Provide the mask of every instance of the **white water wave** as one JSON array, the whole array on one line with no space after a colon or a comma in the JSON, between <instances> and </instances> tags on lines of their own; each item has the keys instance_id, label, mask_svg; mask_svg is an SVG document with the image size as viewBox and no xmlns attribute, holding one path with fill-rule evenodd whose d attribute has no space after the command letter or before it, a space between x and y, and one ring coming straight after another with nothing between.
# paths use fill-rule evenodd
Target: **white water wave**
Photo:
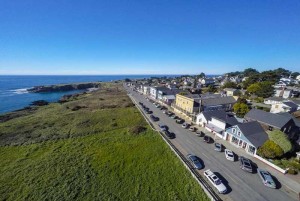
<instances>
[{"instance_id":1,"label":"white water wave","mask_svg":"<svg viewBox=\"0 0 300 201\"><path fill-rule=\"evenodd\" d=\"M22 94L29 93L27 89L29 88L23 88L24 89L9 90L15 94Z\"/></svg>"}]
</instances>

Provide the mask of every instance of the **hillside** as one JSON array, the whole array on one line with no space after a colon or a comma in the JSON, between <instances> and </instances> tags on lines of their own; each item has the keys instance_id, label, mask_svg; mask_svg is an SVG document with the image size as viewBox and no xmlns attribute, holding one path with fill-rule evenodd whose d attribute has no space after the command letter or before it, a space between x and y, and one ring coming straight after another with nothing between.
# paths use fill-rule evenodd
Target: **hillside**
<instances>
[{"instance_id":1,"label":"hillside","mask_svg":"<svg viewBox=\"0 0 300 201\"><path fill-rule=\"evenodd\" d=\"M121 85L109 83L103 83L100 90L89 93L71 97L64 103L55 103L40 107L20 114L0 124L0 159L1 163L0 170L0 200L209 200L200 187L156 132L152 131L127 96ZM138 125L147 129L140 133L133 132Z\"/></svg>"}]
</instances>

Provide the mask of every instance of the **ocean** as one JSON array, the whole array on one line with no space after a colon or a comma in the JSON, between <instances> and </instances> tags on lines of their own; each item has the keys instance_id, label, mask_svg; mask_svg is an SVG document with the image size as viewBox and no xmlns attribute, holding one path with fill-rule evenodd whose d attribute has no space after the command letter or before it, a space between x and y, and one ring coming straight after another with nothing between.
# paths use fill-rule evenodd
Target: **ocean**
<instances>
[{"instance_id":1,"label":"ocean","mask_svg":"<svg viewBox=\"0 0 300 201\"><path fill-rule=\"evenodd\" d=\"M59 100L63 95L77 93L81 91L77 91L60 92L50 93L28 93L26 89L36 86L46 85L61 84L65 84L83 82L90 82L103 81L101 82L114 81L119 80L127 78L131 79L156 77L160 77L165 76L163 75L103 75L99 76L0 76L0 114L24 108L34 101L37 100L45 100L51 102L55 102ZM174 75L165 75L169 77L174 77Z\"/></svg>"}]
</instances>

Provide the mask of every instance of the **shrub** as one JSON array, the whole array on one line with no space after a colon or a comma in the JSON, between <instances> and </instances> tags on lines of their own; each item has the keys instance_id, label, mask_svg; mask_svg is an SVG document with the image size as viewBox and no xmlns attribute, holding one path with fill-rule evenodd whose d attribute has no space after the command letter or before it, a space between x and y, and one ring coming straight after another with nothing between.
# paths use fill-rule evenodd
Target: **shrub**
<instances>
[{"instance_id":1,"label":"shrub","mask_svg":"<svg viewBox=\"0 0 300 201\"><path fill-rule=\"evenodd\" d=\"M283 149L284 153L286 153L292 150L292 145L286 134L279 130L272 130L274 131L270 131L268 132L269 136L269 139L273 141Z\"/></svg>"},{"instance_id":2,"label":"shrub","mask_svg":"<svg viewBox=\"0 0 300 201\"><path fill-rule=\"evenodd\" d=\"M288 171L289 174L296 175L298 173L297 170L296 170L293 168L289 168Z\"/></svg>"},{"instance_id":3,"label":"shrub","mask_svg":"<svg viewBox=\"0 0 300 201\"><path fill-rule=\"evenodd\" d=\"M274 142L275 141L268 140L258 149L257 154L265 158L269 158L272 159L281 157L284 153L281 147Z\"/></svg>"},{"instance_id":4,"label":"shrub","mask_svg":"<svg viewBox=\"0 0 300 201\"><path fill-rule=\"evenodd\" d=\"M131 128L130 128L129 132L132 134L137 135L145 131L147 129L143 126L137 125L139 126L135 126Z\"/></svg>"}]
</instances>

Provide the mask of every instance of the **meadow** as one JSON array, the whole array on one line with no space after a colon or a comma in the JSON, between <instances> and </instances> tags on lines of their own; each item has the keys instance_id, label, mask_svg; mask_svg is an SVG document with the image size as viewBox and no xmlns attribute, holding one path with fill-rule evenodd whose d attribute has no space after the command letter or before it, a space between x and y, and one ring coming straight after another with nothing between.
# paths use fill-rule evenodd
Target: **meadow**
<instances>
[{"instance_id":1,"label":"meadow","mask_svg":"<svg viewBox=\"0 0 300 201\"><path fill-rule=\"evenodd\" d=\"M77 96L70 97L66 103L55 103L37 108L32 112L20 116L4 122L0 123L0 159L1 163L0 170L0 200L146 200L208 200L204 192L179 160L156 132L151 129L131 102L120 84L103 84L101 90ZM142 127L146 129L138 133L132 132L134 127Z\"/></svg>"}]
</instances>

